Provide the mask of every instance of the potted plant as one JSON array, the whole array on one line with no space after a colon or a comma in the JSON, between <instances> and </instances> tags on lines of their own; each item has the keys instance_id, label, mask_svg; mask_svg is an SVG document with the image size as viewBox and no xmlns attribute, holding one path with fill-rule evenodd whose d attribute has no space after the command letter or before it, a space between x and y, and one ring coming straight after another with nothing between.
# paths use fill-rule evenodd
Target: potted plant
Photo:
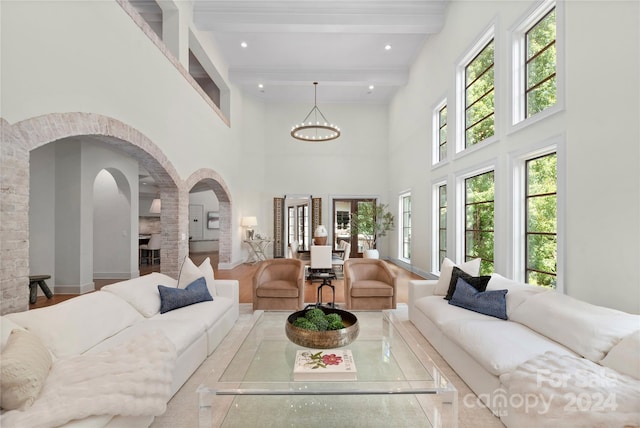
<instances>
[{"instance_id":1,"label":"potted plant","mask_svg":"<svg viewBox=\"0 0 640 428\"><path fill-rule=\"evenodd\" d=\"M394 229L394 217L388 210L388 205L384 204L367 203L359 205L358 212L351 215L351 227L353 232L364 240L367 248L363 249L365 258L379 258L379 254L377 248L377 238L386 236L386 234Z\"/></svg>"}]
</instances>

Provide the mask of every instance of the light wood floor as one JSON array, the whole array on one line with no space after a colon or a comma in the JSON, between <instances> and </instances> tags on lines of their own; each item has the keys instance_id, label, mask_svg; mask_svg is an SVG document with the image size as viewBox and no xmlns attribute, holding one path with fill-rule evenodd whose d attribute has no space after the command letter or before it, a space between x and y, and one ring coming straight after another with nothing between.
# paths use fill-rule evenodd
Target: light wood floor
<instances>
[{"instance_id":1,"label":"light wood floor","mask_svg":"<svg viewBox=\"0 0 640 428\"><path fill-rule=\"evenodd\" d=\"M218 270L218 252L212 253L191 253L190 257L196 265L201 264L208 256L214 269L214 274L216 279L235 279L239 281L239 295L240 303L252 303L252 278L258 265L248 264L242 264L230 270ZM407 284L410 279L423 279L414 274L391 263L387 264L399 277L398 295L397 303L407 303L408 297ZM69 294L55 294L52 298L47 300L45 296L38 296L36 303L29 306L30 309L49 306L76 296ZM307 281L305 292L305 303L314 303L316 300L319 283ZM336 279L331 282L336 287L336 303L344 303L344 279ZM160 272L161 264L153 265L140 265L140 276L153 272ZM104 286L122 280L118 279L103 279L94 281L96 291ZM329 288L325 287L322 298L324 302L330 302L332 297Z\"/></svg>"}]
</instances>

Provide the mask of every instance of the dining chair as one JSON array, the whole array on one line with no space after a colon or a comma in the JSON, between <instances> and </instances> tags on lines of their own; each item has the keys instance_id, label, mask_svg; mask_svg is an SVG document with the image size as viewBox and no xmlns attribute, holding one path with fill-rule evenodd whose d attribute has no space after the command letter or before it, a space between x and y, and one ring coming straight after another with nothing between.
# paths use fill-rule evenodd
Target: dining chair
<instances>
[{"instance_id":1,"label":"dining chair","mask_svg":"<svg viewBox=\"0 0 640 428\"><path fill-rule=\"evenodd\" d=\"M335 268L335 266L339 266L342 271L344 271L344 265L345 261L349 260L351 248L351 244L350 243L346 243L342 248L343 252L340 256L335 254L333 255L332 260L332 264Z\"/></svg>"},{"instance_id":2,"label":"dining chair","mask_svg":"<svg viewBox=\"0 0 640 428\"><path fill-rule=\"evenodd\" d=\"M146 254L146 260L147 264L154 264L156 259L160 262L161 236L160 232L155 234L152 234L147 244L139 245L139 259L141 264L143 259L143 254Z\"/></svg>"},{"instance_id":3,"label":"dining chair","mask_svg":"<svg viewBox=\"0 0 640 428\"><path fill-rule=\"evenodd\" d=\"M332 272L332 247L328 245L312 245L310 251L310 269L312 273L328 272Z\"/></svg>"},{"instance_id":4,"label":"dining chair","mask_svg":"<svg viewBox=\"0 0 640 428\"><path fill-rule=\"evenodd\" d=\"M310 273L309 277L310 281L319 280L323 283L317 288L317 305L322 305L322 292L324 287L329 287L332 293L332 300L328 304L330 307L335 305L335 286L330 282L337 277L333 271L332 254L332 246L328 245L314 245L310 247L311 262L310 260Z\"/></svg>"}]
</instances>

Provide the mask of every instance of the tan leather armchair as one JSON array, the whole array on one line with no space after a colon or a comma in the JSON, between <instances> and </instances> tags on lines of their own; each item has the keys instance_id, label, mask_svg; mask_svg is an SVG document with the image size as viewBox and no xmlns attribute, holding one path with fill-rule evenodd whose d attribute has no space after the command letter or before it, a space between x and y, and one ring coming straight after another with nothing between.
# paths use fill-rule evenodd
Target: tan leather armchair
<instances>
[{"instance_id":1,"label":"tan leather armchair","mask_svg":"<svg viewBox=\"0 0 640 428\"><path fill-rule=\"evenodd\" d=\"M253 310L298 310L303 309L304 303L304 264L301 260L286 258L280 259L270 259L261 262L253 278Z\"/></svg>"},{"instance_id":2,"label":"tan leather armchair","mask_svg":"<svg viewBox=\"0 0 640 428\"><path fill-rule=\"evenodd\" d=\"M397 278L384 261L376 259L362 259L350 259L344 262L345 281L344 292L344 296L347 309L358 310L372 310L395 309L397 302Z\"/></svg>"}]
</instances>

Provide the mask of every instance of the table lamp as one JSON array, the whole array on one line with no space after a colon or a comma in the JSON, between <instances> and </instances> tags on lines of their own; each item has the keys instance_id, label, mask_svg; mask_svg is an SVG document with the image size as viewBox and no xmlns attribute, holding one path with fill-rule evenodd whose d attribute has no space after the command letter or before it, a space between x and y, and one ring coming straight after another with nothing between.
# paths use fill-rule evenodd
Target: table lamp
<instances>
[{"instance_id":1,"label":"table lamp","mask_svg":"<svg viewBox=\"0 0 640 428\"><path fill-rule=\"evenodd\" d=\"M246 236L247 240L252 240L254 236L254 232L253 227L258 225L257 224L257 218L254 216L249 216L245 217L242 217L241 222L241 226L247 228L246 232Z\"/></svg>"}]
</instances>

